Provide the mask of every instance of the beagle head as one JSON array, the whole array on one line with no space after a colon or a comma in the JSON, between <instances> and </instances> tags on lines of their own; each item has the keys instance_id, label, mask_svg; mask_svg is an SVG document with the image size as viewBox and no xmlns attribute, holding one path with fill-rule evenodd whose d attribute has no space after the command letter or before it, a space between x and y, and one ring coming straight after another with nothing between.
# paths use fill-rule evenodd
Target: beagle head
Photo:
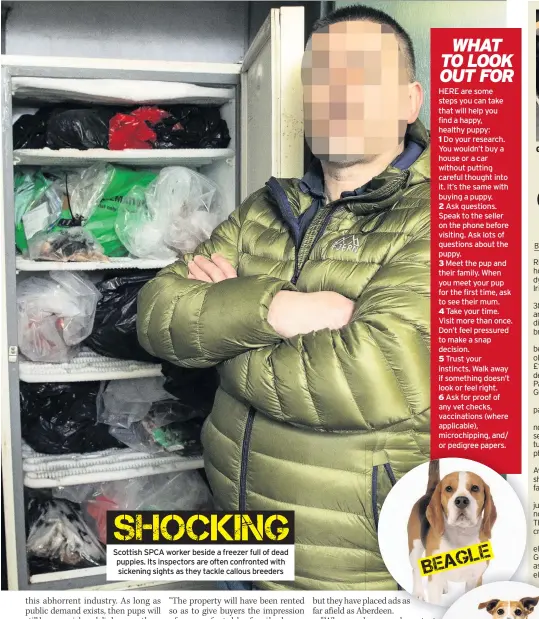
<instances>
[{"instance_id":1,"label":"beagle head","mask_svg":"<svg viewBox=\"0 0 539 619\"><path fill-rule=\"evenodd\" d=\"M481 609L485 608L492 616L502 619L522 619L533 613L535 607L539 601L539 597L532 598L530 597L525 597L518 601L502 601L495 599L479 604L478 608Z\"/></svg>"},{"instance_id":2,"label":"beagle head","mask_svg":"<svg viewBox=\"0 0 539 619\"><path fill-rule=\"evenodd\" d=\"M438 535L443 535L446 525L464 529L470 527L475 527L481 519L481 534L488 540L491 536L491 530L497 518L496 510L489 487L478 474L468 472L454 472L445 476L438 484L432 496L426 512L427 518L431 526Z\"/></svg>"}]
</instances>

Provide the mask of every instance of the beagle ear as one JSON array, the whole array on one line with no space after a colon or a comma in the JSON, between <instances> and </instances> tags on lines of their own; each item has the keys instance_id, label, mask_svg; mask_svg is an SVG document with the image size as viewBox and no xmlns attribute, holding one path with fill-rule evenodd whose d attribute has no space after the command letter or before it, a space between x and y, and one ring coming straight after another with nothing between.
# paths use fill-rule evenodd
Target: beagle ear
<instances>
[{"instance_id":1,"label":"beagle ear","mask_svg":"<svg viewBox=\"0 0 539 619\"><path fill-rule=\"evenodd\" d=\"M525 597L520 600L520 601L522 605L528 612L528 613L532 613L534 610L539 601L539 597L535 597L533 598L529 597Z\"/></svg>"},{"instance_id":2,"label":"beagle ear","mask_svg":"<svg viewBox=\"0 0 539 619\"><path fill-rule=\"evenodd\" d=\"M493 501L489 486L485 483L484 490L485 498L484 502L482 523L480 533L483 536L488 539L491 537L492 530L497 518L497 513L495 505Z\"/></svg>"},{"instance_id":3,"label":"beagle ear","mask_svg":"<svg viewBox=\"0 0 539 619\"><path fill-rule=\"evenodd\" d=\"M493 610L495 609L498 604L500 600L496 599L492 599L492 600L485 602L479 604L478 609L481 609L486 608L487 612L493 614Z\"/></svg>"},{"instance_id":4,"label":"beagle ear","mask_svg":"<svg viewBox=\"0 0 539 619\"><path fill-rule=\"evenodd\" d=\"M429 523L437 535L441 537L444 533L445 527L444 515L441 502L441 482L439 482L436 487L433 493L426 511L426 516Z\"/></svg>"}]
</instances>

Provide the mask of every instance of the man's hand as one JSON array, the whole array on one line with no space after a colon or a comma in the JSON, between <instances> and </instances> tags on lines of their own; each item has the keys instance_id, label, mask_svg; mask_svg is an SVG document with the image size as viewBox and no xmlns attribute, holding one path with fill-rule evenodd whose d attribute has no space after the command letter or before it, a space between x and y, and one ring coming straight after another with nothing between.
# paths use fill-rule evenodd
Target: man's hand
<instances>
[{"instance_id":1,"label":"man's hand","mask_svg":"<svg viewBox=\"0 0 539 619\"><path fill-rule=\"evenodd\" d=\"M280 291L274 298L270 306L268 314L268 321L278 334L285 338L290 338L300 334L306 334L326 328L333 329L340 329L349 323L352 317L355 305L353 301L335 292L304 293L289 291Z\"/></svg>"},{"instance_id":2,"label":"man's hand","mask_svg":"<svg viewBox=\"0 0 539 619\"><path fill-rule=\"evenodd\" d=\"M218 253L212 254L211 261L202 256L195 256L194 260L187 264L189 272L188 279L196 280L211 283L216 283L228 279L237 277L237 272L227 260Z\"/></svg>"}]
</instances>

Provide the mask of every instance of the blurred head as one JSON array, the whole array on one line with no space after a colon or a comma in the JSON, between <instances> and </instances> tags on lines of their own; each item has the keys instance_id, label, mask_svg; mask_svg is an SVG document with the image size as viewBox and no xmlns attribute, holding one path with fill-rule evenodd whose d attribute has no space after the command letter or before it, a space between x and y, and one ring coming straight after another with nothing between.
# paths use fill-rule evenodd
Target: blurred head
<instances>
[{"instance_id":1,"label":"blurred head","mask_svg":"<svg viewBox=\"0 0 539 619\"><path fill-rule=\"evenodd\" d=\"M423 98L421 85L415 80L415 61L412 43L408 35L397 22L383 12L363 6L350 6L336 11L316 23L306 48L302 65L306 138L313 154L322 160L345 167L357 163L371 161L380 155L397 149L403 141L408 125L417 119Z\"/></svg>"}]
</instances>

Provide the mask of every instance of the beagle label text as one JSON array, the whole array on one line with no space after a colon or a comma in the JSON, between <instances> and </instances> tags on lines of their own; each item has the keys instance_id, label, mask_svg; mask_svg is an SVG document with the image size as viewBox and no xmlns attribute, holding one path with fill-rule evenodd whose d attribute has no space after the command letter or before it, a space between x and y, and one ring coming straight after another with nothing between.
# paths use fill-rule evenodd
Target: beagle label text
<instances>
[{"instance_id":1,"label":"beagle label text","mask_svg":"<svg viewBox=\"0 0 539 619\"><path fill-rule=\"evenodd\" d=\"M427 576L442 572L469 566L471 564L493 560L494 556L490 540L485 542L464 547L441 553L437 555L428 556L418 560L420 572L422 576Z\"/></svg>"}]
</instances>

